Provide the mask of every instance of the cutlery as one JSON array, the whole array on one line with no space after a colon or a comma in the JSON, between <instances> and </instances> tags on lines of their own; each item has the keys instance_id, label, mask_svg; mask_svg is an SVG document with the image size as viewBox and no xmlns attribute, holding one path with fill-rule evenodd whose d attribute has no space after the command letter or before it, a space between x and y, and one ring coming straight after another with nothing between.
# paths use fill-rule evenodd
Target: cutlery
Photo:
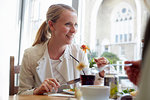
<instances>
[{"instance_id":1,"label":"cutlery","mask_svg":"<svg viewBox=\"0 0 150 100\"><path fill-rule=\"evenodd\" d=\"M95 71L94 69L93 72L97 72L95 73L103 71L105 68L115 66L132 66L132 64L107 64L109 65L105 65L104 67L97 68L99 67L95 67Z\"/></svg>"},{"instance_id":2,"label":"cutlery","mask_svg":"<svg viewBox=\"0 0 150 100\"><path fill-rule=\"evenodd\" d=\"M64 84L61 85L67 85L74 84L80 81L80 78L76 78L76 79L69 81Z\"/></svg>"},{"instance_id":3,"label":"cutlery","mask_svg":"<svg viewBox=\"0 0 150 100\"><path fill-rule=\"evenodd\" d=\"M73 56L70 54L71 57L79 63L80 63L79 60L78 60Z\"/></svg>"},{"instance_id":4,"label":"cutlery","mask_svg":"<svg viewBox=\"0 0 150 100\"><path fill-rule=\"evenodd\" d=\"M77 59L72 55L70 53L70 55L73 59L79 63L80 63L78 59ZM84 74L85 76L85 73L83 69L82 71Z\"/></svg>"},{"instance_id":5,"label":"cutlery","mask_svg":"<svg viewBox=\"0 0 150 100\"><path fill-rule=\"evenodd\" d=\"M108 66L132 66L132 64L108 64ZM107 66L107 65L106 64L106 66Z\"/></svg>"}]
</instances>

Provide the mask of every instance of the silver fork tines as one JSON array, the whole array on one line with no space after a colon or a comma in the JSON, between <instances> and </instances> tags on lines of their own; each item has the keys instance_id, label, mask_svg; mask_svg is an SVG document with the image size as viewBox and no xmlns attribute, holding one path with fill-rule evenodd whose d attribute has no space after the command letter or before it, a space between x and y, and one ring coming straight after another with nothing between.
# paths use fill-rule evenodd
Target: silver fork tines
<instances>
[{"instance_id":1,"label":"silver fork tines","mask_svg":"<svg viewBox=\"0 0 150 100\"><path fill-rule=\"evenodd\" d=\"M76 83L80 81L80 78L78 78L67 82L64 84L61 85L68 85Z\"/></svg>"}]
</instances>

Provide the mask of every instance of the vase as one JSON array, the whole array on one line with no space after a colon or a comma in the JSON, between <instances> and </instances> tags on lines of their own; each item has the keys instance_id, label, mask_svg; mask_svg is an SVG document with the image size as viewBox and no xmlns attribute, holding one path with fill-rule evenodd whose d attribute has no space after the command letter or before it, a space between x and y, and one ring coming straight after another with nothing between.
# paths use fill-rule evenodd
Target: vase
<instances>
[{"instance_id":1,"label":"vase","mask_svg":"<svg viewBox=\"0 0 150 100\"><path fill-rule=\"evenodd\" d=\"M95 77L95 75L80 75L81 80L81 84L84 85L94 85Z\"/></svg>"}]
</instances>

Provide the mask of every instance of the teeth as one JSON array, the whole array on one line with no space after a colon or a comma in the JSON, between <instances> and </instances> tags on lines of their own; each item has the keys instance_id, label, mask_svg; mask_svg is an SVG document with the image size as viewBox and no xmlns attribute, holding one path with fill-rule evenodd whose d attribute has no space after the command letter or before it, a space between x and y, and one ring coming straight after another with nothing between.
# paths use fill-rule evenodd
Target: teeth
<instances>
[{"instance_id":1,"label":"teeth","mask_svg":"<svg viewBox=\"0 0 150 100\"><path fill-rule=\"evenodd\" d=\"M74 36L75 35L68 36L70 35L67 35L68 37L73 38Z\"/></svg>"},{"instance_id":2,"label":"teeth","mask_svg":"<svg viewBox=\"0 0 150 100\"><path fill-rule=\"evenodd\" d=\"M72 38L75 36L70 36Z\"/></svg>"}]
</instances>

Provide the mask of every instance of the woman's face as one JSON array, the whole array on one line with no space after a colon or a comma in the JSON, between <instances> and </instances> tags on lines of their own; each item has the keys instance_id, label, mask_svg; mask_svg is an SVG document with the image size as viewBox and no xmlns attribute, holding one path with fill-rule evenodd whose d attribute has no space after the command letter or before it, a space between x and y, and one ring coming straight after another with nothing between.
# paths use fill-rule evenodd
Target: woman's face
<instances>
[{"instance_id":1,"label":"woman's face","mask_svg":"<svg viewBox=\"0 0 150 100\"><path fill-rule=\"evenodd\" d=\"M71 44L72 40L73 39L75 34L76 34L77 30L77 25L78 27L77 22L77 14L74 12L68 11L70 10L66 10L65 11L64 10L60 16L60 18L55 22L57 23L53 23L52 21L52 27L51 25L52 29L52 38L53 38L58 42L64 44Z\"/></svg>"}]
</instances>

